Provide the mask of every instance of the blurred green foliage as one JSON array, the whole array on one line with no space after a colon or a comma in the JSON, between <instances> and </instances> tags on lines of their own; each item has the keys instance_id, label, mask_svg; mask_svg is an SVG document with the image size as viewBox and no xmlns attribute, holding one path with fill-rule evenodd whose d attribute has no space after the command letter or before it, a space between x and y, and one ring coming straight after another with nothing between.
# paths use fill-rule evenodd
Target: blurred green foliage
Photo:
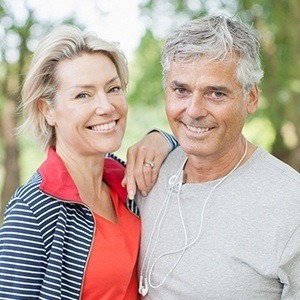
<instances>
[{"instance_id":1,"label":"blurred green foliage","mask_svg":"<svg viewBox=\"0 0 300 300\"><path fill-rule=\"evenodd\" d=\"M128 93L128 102L134 104L152 106L156 105L160 106L163 99L163 90L161 80L161 75L160 56L163 40L155 39L151 30L148 28L142 38L139 46L135 53L135 57L130 67L130 75L131 81Z\"/></svg>"}]
</instances>

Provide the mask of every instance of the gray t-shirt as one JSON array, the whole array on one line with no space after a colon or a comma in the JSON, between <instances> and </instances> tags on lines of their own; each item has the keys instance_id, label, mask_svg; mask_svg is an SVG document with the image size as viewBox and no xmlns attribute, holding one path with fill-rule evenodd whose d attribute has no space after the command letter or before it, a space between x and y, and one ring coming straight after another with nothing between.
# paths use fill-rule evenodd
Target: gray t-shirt
<instances>
[{"instance_id":1,"label":"gray t-shirt","mask_svg":"<svg viewBox=\"0 0 300 300\"><path fill-rule=\"evenodd\" d=\"M138 204L140 209L142 222L142 238L140 254L139 274L144 261L143 274L152 267L151 278L152 285L162 285L157 288L149 287L149 292L144 299L188 299L207 300L212 299L231 300L261 299L259 300L300 299L300 174L261 148L257 148L249 160L235 171L213 190L203 211L203 205L213 187L221 180L203 183L180 185L175 183L168 202L169 179L177 173L176 183L181 182L182 178L181 166L186 156L179 146L169 156L160 171L158 182L146 198L138 196ZM202 230L198 240L184 251L169 253L184 248L185 244L192 243L199 232L201 217L203 212ZM151 244L145 263L144 260L151 234ZM164 278L175 265L173 270L163 283ZM153 267L153 262L160 256L160 257Z\"/></svg>"}]
</instances>

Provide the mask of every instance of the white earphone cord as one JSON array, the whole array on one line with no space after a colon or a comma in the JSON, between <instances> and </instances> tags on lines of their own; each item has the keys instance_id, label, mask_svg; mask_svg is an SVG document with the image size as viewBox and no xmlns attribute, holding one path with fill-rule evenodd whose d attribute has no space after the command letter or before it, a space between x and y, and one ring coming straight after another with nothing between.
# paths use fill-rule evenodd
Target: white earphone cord
<instances>
[{"instance_id":1,"label":"white earphone cord","mask_svg":"<svg viewBox=\"0 0 300 300\"><path fill-rule=\"evenodd\" d=\"M173 185L169 189L167 195L159 212L156 218L150 237L144 259L142 264L141 271L139 287L139 291L144 297L148 292L148 282L151 287L155 289L160 287L166 280L171 273L175 268L181 259L183 255L186 250L197 242L199 238L202 231L204 215L205 208L208 201L213 191L237 169L244 159L247 153L248 148L247 145L247 140L246 141L244 154L243 155L235 167L214 186L210 191L203 205L201 212L200 224L197 236L193 241L187 244L187 233L184 221L182 214L180 200L180 194L182 182L179 183L179 190L177 194L177 200L181 223L183 227L184 235L185 239L184 246L181 248L176 250L165 252L160 255L155 259L150 268L149 269L149 265L151 260L158 241L160 230L161 225L164 218L171 195L175 185L174 184L187 160L186 158L180 170L176 174L171 177L169 181L173 178ZM168 272L162 281L157 285L151 284L151 277L153 270L155 266L162 257L173 254L177 253L181 252L178 258L172 267ZM161 213L163 207L165 207L157 229L157 236L150 255L148 259L147 258L150 248L151 243L155 230L157 222ZM146 260L148 260L147 264L145 277L143 277L143 272Z\"/></svg>"},{"instance_id":2,"label":"white earphone cord","mask_svg":"<svg viewBox=\"0 0 300 300\"><path fill-rule=\"evenodd\" d=\"M143 274L145 264L147 260L146 274L148 274L149 264L153 255L154 250L155 250L159 235L162 221L163 221L168 205L172 192L175 186L176 179L177 179L187 160L187 158L186 157L181 167L177 172L176 174L172 176L169 180L169 185L171 185L168 190L166 197L163 203L155 220L154 224L149 240L147 247L147 249L143 261L141 269L141 273L139 283L139 293L143 295L144 296L147 294L148 290L148 282L146 276L144 279ZM147 259L150 249L151 244L157 223L161 214L162 212L162 215L159 223L157 229L157 237L148 260L148 262Z\"/></svg>"}]
</instances>

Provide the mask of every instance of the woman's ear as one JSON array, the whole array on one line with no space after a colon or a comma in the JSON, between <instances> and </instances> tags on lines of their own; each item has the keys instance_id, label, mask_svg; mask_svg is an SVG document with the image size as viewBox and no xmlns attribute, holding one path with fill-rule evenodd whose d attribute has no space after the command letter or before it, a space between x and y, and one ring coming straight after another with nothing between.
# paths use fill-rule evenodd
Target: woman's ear
<instances>
[{"instance_id":1,"label":"woman's ear","mask_svg":"<svg viewBox=\"0 0 300 300\"><path fill-rule=\"evenodd\" d=\"M247 113L250 114L254 114L258 106L258 94L259 94L258 90L258 86L255 84L253 88L250 92L247 97Z\"/></svg>"},{"instance_id":2,"label":"woman's ear","mask_svg":"<svg viewBox=\"0 0 300 300\"><path fill-rule=\"evenodd\" d=\"M39 100L38 98L38 108L42 115L43 115L47 122L50 126L54 126L55 124L55 117L53 109L49 106L44 98L40 98Z\"/></svg>"}]
</instances>

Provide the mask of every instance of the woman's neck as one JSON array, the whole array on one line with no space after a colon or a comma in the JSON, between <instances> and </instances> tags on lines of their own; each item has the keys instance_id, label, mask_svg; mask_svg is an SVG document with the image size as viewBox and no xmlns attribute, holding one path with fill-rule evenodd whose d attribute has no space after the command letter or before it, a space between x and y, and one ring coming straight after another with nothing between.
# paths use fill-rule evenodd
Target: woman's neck
<instances>
[{"instance_id":1,"label":"woman's neck","mask_svg":"<svg viewBox=\"0 0 300 300\"><path fill-rule=\"evenodd\" d=\"M110 188L103 180L104 159L105 155L89 156L77 155L68 151L64 151L63 149L56 149L58 155L59 155L73 180L78 190L81 199L90 209L92 211L117 224L117 218L110 195Z\"/></svg>"}]
</instances>

